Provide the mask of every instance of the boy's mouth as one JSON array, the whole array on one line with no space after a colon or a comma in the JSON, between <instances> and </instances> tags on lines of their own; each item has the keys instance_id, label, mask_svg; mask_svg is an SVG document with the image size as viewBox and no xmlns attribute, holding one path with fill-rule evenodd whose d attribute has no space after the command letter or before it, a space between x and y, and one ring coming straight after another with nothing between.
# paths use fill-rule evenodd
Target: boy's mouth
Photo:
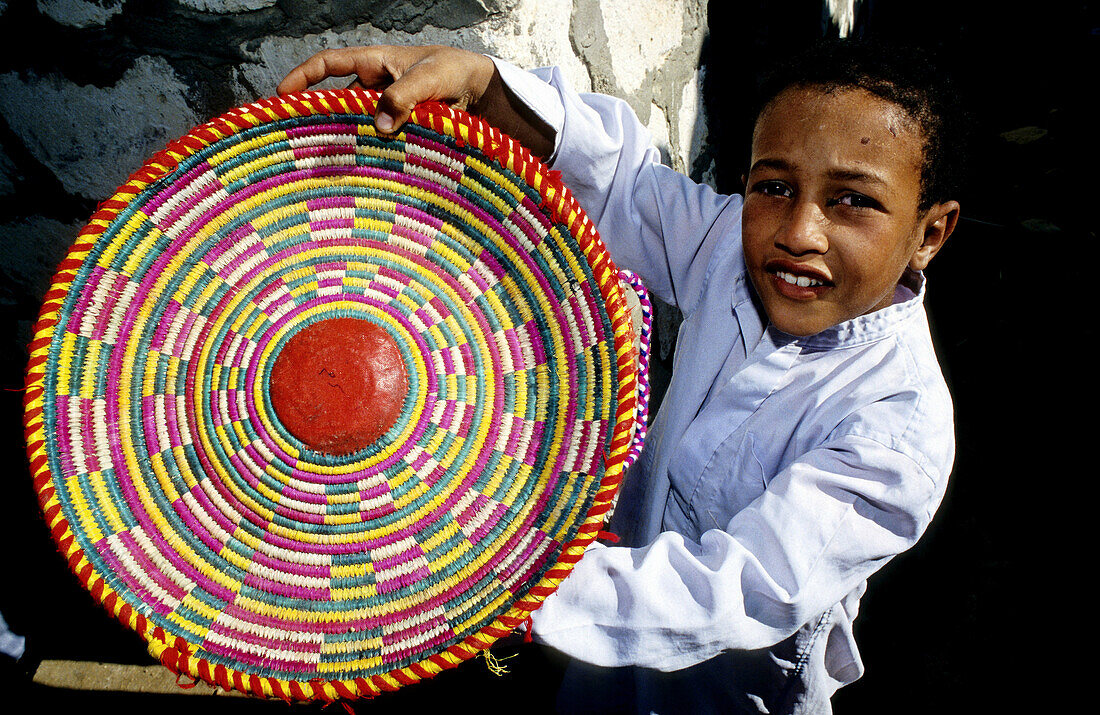
<instances>
[{"instance_id":1,"label":"boy's mouth","mask_svg":"<svg viewBox=\"0 0 1100 715\"><path fill-rule=\"evenodd\" d=\"M832 281L822 272L804 265L795 265L787 261L773 261L765 265L765 271L773 276L775 288L779 293L789 298L800 300L805 300L815 298L833 285Z\"/></svg>"},{"instance_id":2,"label":"boy's mouth","mask_svg":"<svg viewBox=\"0 0 1100 715\"><path fill-rule=\"evenodd\" d=\"M823 286L824 282L821 280L803 275L799 276L781 271L777 271L775 274L778 278L788 283L800 287Z\"/></svg>"}]
</instances>

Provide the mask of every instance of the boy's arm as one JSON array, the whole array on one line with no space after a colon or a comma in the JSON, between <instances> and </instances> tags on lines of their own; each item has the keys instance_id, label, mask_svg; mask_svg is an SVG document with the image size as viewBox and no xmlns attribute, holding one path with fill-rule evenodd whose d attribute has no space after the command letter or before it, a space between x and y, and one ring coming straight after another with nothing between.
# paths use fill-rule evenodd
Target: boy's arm
<instances>
[{"instance_id":1,"label":"boy's arm","mask_svg":"<svg viewBox=\"0 0 1100 715\"><path fill-rule=\"evenodd\" d=\"M660 164L658 152L651 146L649 134L624 102L604 95L576 95L555 69L543 70L536 76L485 56L450 47L397 47L381 46L327 50L314 56L290 72L277 89L281 93L299 91L333 76L355 76L357 85L382 90L376 122L380 129L398 129L418 102L436 100L476 113L552 164L597 227L617 264L640 274L648 289L665 301L689 311L697 295L710 254L723 232L709 232L714 241L703 243L709 228L731 201L739 207L741 197L723 197Z\"/></svg>"},{"instance_id":2,"label":"boy's arm","mask_svg":"<svg viewBox=\"0 0 1100 715\"><path fill-rule=\"evenodd\" d=\"M499 60L495 61L507 91L518 98L553 128L556 140L551 163L596 226L616 263L639 274L650 292L690 313L699 293L713 251L721 240L737 240L741 197L725 197L660 163L660 154L652 144L651 135L626 102L606 95L574 93L558 68L544 68L528 73ZM728 230L710 230L719 219L728 222Z\"/></svg>"},{"instance_id":3,"label":"boy's arm","mask_svg":"<svg viewBox=\"0 0 1100 715\"><path fill-rule=\"evenodd\" d=\"M673 532L665 532L647 546L635 549L597 546L589 549L570 575L532 616L534 638L580 660L608 667L633 665L669 671L696 665L726 650L750 650L773 646L844 599L889 559L913 545L925 529L942 495L947 476L931 473L915 459L872 438L850 435L833 440L805 455L773 478L762 495L721 527L705 532L697 544Z\"/></svg>"},{"instance_id":4,"label":"boy's arm","mask_svg":"<svg viewBox=\"0 0 1100 715\"><path fill-rule=\"evenodd\" d=\"M302 91L330 77L355 77L351 85L382 91L376 116L376 127L383 132L396 132L408 119L416 104L427 101L441 101L459 109L477 114L518 141L543 160L549 159L554 143L553 130L512 95L507 92L492 60L486 56L456 48L441 46L380 46L329 49L316 54L289 72L276 89L279 95Z\"/></svg>"}]
</instances>

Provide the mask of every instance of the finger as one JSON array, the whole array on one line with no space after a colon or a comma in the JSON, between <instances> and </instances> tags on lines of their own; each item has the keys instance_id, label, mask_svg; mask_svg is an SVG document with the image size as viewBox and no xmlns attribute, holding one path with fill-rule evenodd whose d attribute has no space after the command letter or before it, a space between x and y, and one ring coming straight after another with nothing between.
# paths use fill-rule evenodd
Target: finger
<instances>
[{"instance_id":1,"label":"finger","mask_svg":"<svg viewBox=\"0 0 1100 715\"><path fill-rule=\"evenodd\" d=\"M330 77L344 77L355 75L362 86L380 88L392 81L393 76L390 72L391 62L387 61L387 55L392 53L393 48L383 46L328 49L314 55L288 73L276 89L279 94L302 91Z\"/></svg>"},{"instance_id":2,"label":"finger","mask_svg":"<svg viewBox=\"0 0 1100 715\"><path fill-rule=\"evenodd\" d=\"M442 101L462 109L466 108L471 99L468 88L460 81L462 77L449 62L435 61L429 56L411 65L381 93L375 119L378 129L385 132L395 131L407 120L416 105L428 101Z\"/></svg>"},{"instance_id":3,"label":"finger","mask_svg":"<svg viewBox=\"0 0 1100 715\"><path fill-rule=\"evenodd\" d=\"M408 120L414 107L421 102L438 99L439 88L436 80L420 65L413 65L382 92L375 115L375 124L379 130L387 133L395 131Z\"/></svg>"}]
</instances>

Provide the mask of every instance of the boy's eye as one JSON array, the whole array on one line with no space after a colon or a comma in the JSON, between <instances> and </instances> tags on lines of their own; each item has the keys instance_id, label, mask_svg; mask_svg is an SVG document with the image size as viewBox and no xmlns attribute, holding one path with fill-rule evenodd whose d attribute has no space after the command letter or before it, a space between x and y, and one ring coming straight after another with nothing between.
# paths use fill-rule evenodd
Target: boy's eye
<instances>
[{"instance_id":1,"label":"boy's eye","mask_svg":"<svg viewBox=\"0 0 1100 715\"><path fill-rule=\"evenodd\" d=\"M855 192L848 192L828 201L828 206L841 205L856 208L881 209L881 204L871 197Z\"/></svg>"},{"instance_id":2,"label":"boy's eye","mask_svg":"<svg viewBox=\"0 0 1100 715\"><path fill-rule=\"evenodd\" d=\"M760 181L753 185L753 191L759 193L770 196L785 197L791 196L793 192L789 186L781 181L773 180Z\"/></svg>"}]
</instances>

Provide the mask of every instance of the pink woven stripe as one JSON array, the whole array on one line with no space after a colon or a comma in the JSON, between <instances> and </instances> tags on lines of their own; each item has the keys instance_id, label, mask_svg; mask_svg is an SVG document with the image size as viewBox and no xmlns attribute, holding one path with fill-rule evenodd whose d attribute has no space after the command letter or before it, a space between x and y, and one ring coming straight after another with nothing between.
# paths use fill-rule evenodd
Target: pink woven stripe
<instances>
[{"instance_id":1,"label":"pink woven stripe","mask_svg":"<svg viewBox=\"0 0 1100 715\"><path fill-rule=\"evenodd\" d=\"M244 644L258 646L269 651L286 651L306 655L319 653L320 644L316 642L295 640L290 639L283 636L267 636L238 627L233 627L228 622L216 621L208 628L208 633L223 636L241 644L240 648L244 649ZM203 646L209 645L224 648L233 648L226 644L218 645L208 635ZM303 628L304 624L296 623L294 632L310 631ZM306 660L290 660L289 663L298 663L307 662Z\"/></svg>"},{"instance_id":2,"label":"pink woven stripe","mask_svg":"<svg viewBox=\"0 0 1100 715\"><path fill-rule=\"evenodd\" d=\"M214 554L218 554L225 545L222 541L214 537L198 519L192 514L187 505L182 499L177 499L172 504L173 508L186 525L189 531L201 540L206 547Z\"/></svg>"},{"instance_id":3,"label":"pink woven stripe","mask_svg":"<svg viewBox=\"0 0 1100 715\"><path fill-rule=\"evenodd\" d=\"M256 668L269 668L288 672L311 673L316 670L316 659L309 659L292 660L286 659L276 659L272 657L270 651L265 650L264 655L260 656L240 648L215 642L208 639L203 643L203 648L213 654Z\"/></svg>"},{"instance_id":4,"label":"pink woven stripe","mask_svg":"<svg viewBox=\"0 0 1100 715\"><path fill-rule=\"evenodd\" d=\"M406 153L405 159L406 165L422 168L458 183L461 179L463 175L458 171L450 167L446 166L427 157L410 153Z\"/></svg>"},{"instance_id":5,"label":"pink woven stripe","mask_svg":"<svg viewBox=\"0 0 1100 715\"><path fill-rule=\"evenodd\" d=\"M244 585L262 590L269 593L290 598L298 598L322 602L331 601L331 593L329 589L288 584L277 581L255 574L247 574L244 580Z\"/></svg>"},{"instance_id":6,"label":"pink woven stripe","mask_svg":"<svg viewBox=\"0 0 1100 715\"><path fill-rule=\"evenodd\" d=\"M293 561L294 554L287 554L288 559L278 559L260 551L253 552L252 560L256 563L280 571L302 576L318 578L331 578L331 566L320 564L309 564Z\"/></svg>"},{"instance_id":7,"label":"pink woven stripe","mask_svg":"<svg viewBox=\"0 0 1100 715\"><path fill-rule=\"evenodd\" d=\"M170 199L178 195L180 188L189 186L201 176L208 173L213 174L213 168L206 160L197 164L189 170L176 178L170 183L151 195L142 208L146 216L154 214Z\"/></svg>"},{"instance_id":8,"label":"pink woven stripe","mask_svg":"<svg viewBox=\"0 0 1100 715\"><path fill-rule=\"evenodd\" d=\"M122 581L130 592L139 602L148 606L156 613L160 615L165 615L173 610L171 605L167 604L150 590L145 587L135 573L131 572L128 564L115 555L106 541L102 540L95 545L103 562L116 577Z\"/></svg>"}]
</instances>

